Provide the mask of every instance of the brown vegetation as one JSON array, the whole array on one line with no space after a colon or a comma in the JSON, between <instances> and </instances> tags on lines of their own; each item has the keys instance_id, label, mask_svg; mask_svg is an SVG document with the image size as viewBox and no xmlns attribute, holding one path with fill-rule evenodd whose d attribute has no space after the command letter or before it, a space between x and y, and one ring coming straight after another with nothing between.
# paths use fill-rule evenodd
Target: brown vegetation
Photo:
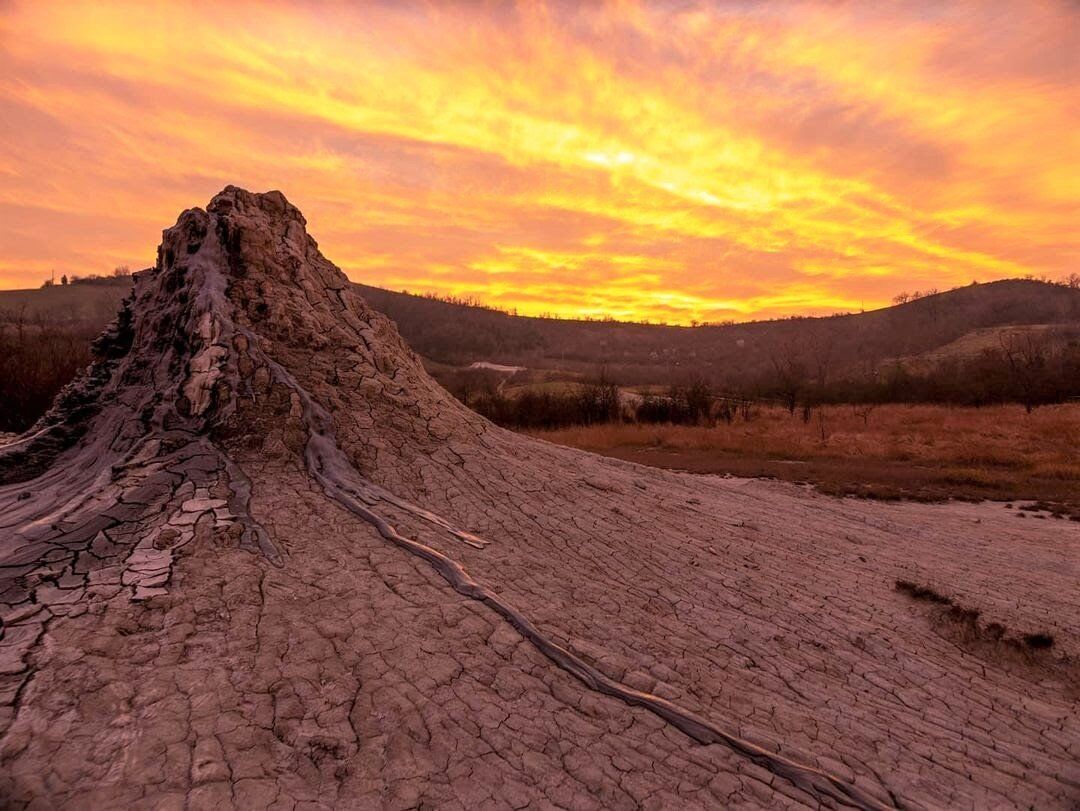
<instances>
[{"instance_id":1,"label":"brown vegetation","mask_svg":"<svg viewBox=\"0 0 1080 811\"><path fill-rule=\"evenodd\" d=\"M113 277L75 278L63 284L51 284L36 290L0 291L0 432L20 432L31 426L46 410L62 387L90 362L92 353L91 345L108 323L115 318L119 304L131 289L131 276L119 267Z\"/></svg>"},{"instance_id":2,"label":"brown vegetation","mask_svg":"<svg viewBox=\"0 0 1080 811\"><path fill-rule=\"evenodd\" d=\"M91 343L100 330L97 326L84 323L62 324L47 319L40 315L28 316L24 309L17 312L0 313L0 432L20 432L28 428L50 405L58 391L91 361Z\"/></svg>"},{"instance_id":3,"label":"brown vegetation","mask_svg":"<svg viewBox=\"0 0 1080 811\"><path fill-rule=\"evenodd\" d=\"M1042 503L1033 515L1080 513L1080 404L1044 407L1029 414L1018 405L981 408L887 405L868 411L852 406L827 406L816 410L808 422L780 407L754 409L750 419L705 426L613 424L537 432L537 436L558 443L650 465L708 473L774 477L792 481L810 481L826 492L884 498L1040 499Z\"/></svg>"}]
</instances>

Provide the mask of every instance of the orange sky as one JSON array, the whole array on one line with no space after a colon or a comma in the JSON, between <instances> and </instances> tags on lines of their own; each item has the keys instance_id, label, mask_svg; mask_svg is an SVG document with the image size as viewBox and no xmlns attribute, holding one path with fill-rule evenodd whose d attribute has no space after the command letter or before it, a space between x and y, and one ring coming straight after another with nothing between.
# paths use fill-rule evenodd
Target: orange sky
<instances>
[{"instance_id":1,"label":"orange sky","mask_svg":"<svg viewBox=\"0 0 1080 811\"><path fill-rule=\"evenodd\" d=\"M1059 278L1080 268L1080 10L1067 2L916 3L674 2L504 4L490 3L67 4L0 2L0 287L35 287L51 273L108 273L117 264L150 265L162 228L230 182L255 190L280 189L303 210L323 252L355 280L396 289L464 294L526 313L661 319L679 323L880 307L897 292L1029 274Z\"/></svg>"}]
</instances>

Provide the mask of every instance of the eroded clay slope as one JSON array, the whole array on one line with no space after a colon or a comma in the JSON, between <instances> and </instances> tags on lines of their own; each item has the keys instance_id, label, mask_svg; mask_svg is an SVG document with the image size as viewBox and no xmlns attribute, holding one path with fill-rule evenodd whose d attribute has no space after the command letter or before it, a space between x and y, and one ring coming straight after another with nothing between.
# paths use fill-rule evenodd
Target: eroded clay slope
<instances>
[{"instance_id":1,"label":"eroded clay slope","mask_svg":"<svg viewBox=\"0 0 1080 811\"><path fill-rule=\"evenodd\" d=\"M0 794L8 807L295 807L622 808L649 807L1069 807L1079 800L1077 524L1016 520L999 506L890 505L832 499L786 485L677 475L594 457L508 434L464 409L431 381L387 320L367 307L307 234L303 217L278 193L256 195L230 187L165 232L156 269L138 277L132 299L98 345L99 359L30 433L0 451ZM899 580L927 588L937 601L895 587ZM1031 647L1022 641L1035 633L1053 636L1051 647Z\"/></svg>"}]
</instances>

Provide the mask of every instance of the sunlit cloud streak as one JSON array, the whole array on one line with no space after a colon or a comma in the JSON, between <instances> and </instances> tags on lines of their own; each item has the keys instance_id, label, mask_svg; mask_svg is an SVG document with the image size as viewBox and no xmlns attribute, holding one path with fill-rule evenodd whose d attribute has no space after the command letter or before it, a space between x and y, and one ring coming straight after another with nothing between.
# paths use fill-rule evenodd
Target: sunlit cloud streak
<instances>
[{"instance_id":1,"label":"sunlit cloud streak","mask_svg":"<svg viewBox=\"0 0 1080 811\"><path fill-rule=\"evenodd\" d=\"M325 253L357 281L399 289L471 295L527 313L661 319L683 322L881 307L897 292L1022 275L1059 277L1077 269L1080 184L1079 34L1077 6L1063 3L817 3L405 4L14 4L0 8L0 287L35 286L51 273L106 273L118 263L141 268L151 260L161 227L229 182L255 189L279 188L304 211Z\"/></svg>"}]
</instances>

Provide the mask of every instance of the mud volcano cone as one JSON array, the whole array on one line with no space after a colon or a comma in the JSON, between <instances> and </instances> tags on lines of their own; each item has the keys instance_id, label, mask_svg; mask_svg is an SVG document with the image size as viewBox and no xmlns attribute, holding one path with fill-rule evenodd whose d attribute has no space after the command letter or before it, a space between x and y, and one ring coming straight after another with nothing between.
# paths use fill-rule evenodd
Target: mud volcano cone
<instances>
[{"instance_id":1,"label":"mud volcano cone","mask_svg":"<svg viewBox=\"0 0 1080 811\"><path fill-rule=\"evenodd\" d=\"M1022 562L1055 542L1027 532L1025 554L1009 551L1010 524L1001 520L1002 546L990 553L966 508L891 507L835 500L782 484L687 477L596 457L507 433L466 409L435 383L386 318L370 309L307 233L304 217L279 193L254 194L229 186L203 209L189 209L163 236L155 269L136 276L133 294L95 347L97 359L32 430L0 451L0 793L8 807L305 807L611 808L745 805L872 808L1014 801L1052 806L1077 795L1065 763L1074 761L1076 696L1041 676L1063 677L1060 660L988 668L994 649L956 641L891 587L900 574L948 577L1011 625L1041 621L1005 594L986 594L985 574L1009 554L1017 555L1015 583L1071 616L1062 584ZM1036 778L1002 768L1004 740Z\"/></svg>"}]
</instances>

